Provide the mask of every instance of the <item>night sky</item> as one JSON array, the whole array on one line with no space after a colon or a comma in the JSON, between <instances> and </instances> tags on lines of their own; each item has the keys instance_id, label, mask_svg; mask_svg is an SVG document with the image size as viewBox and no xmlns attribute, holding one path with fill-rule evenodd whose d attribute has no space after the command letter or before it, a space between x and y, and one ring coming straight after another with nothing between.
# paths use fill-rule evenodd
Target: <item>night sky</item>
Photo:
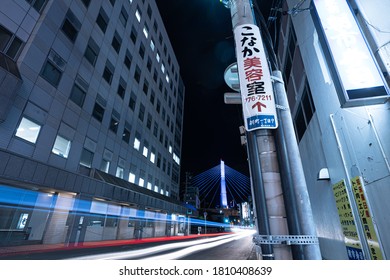
<instances>
[{"instance_id":1,"label":"night sky","mask_svg":"<svg viewBox=\"0 0 390 280\"><path fill-rule=\"evenodd\" d=\"M217 0L156 0L173 48L180 66L180 70L186 89L185 96L184 119L181 164L182 180L185 172L191 172L196 175L219 164L221 159L229 166L244 174L249 175L246 152L246 148L240 144L239 126L243 125L241 105L230 105L224 104L224 92L234 92L225 84L223 75L226 68L235 61L234 44L230 10L226 8Z\"/></svg>"}]
</instances>

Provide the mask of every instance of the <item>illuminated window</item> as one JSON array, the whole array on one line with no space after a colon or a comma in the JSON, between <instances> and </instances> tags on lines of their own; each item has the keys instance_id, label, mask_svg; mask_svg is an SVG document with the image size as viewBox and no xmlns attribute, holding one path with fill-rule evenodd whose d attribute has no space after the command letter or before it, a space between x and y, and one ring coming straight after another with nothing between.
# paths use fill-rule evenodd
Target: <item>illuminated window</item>
<instances>
[{"instance_id":1,"label":"illuminated window","mask_svg":"<svg viewBox=\"0 0 390 280\"><path fill-rule=\"evenodd\" d=\"M136 138L134 140L134 146L133 144L134 150L135 148L138 152L139 151L140 145L140 140Z\"/></svg>"},{"instance_id":2,"label":"illuminated window","mask_svg":"<svg viewBox=\"0 0 390 280\"><path fill-rule=\"evenodd\" d=\"M71 141L68 140L58 135L56 138L52 151L52 153L53 153L60 156L64 158L66 158L68 157L71 145Z\"/></svg>"},{"instance_id":3,"label":"illuminated window","mask_svg":"<svg viewBox=\"0 0 390 280\"><path fill-rule=\"evenodd\" d=\"M152 50L153 52L155 48L155 44L153 40L153 38L150 43L150 47Z\"/></svg>"},{"instance_id":4,"label":"illuminated window","mask_svg":"<svg viewBox=\"0 0 390 280\"><path fill-rule=\"evenodd\" d=\"M32 121L28 119L23 117L17 129L16 136L21 138L27 141L32 143L36 143L37 138L39 134L41 127L41 126Z\"/></svg>"},{"instance_id":5,"label":"illuminated window","mask_svg":"<svg viewBox=\"0 0 390 280\"><path fill-rule=\"evenodd\" d=\"M147 184L147 189L152 190L152 185L149 181Z\"/></svg>"},{"instance_id":6,"label":"illuminated window","mask_svg":"<svg viewBox=\"0 0 390 280\"><path fill-rule=\"evenodd\" d=\"M102 159L101 166L100 165L100 170L106 173L110 172L109 171L110 161L106 160L107 159Z\"/></svg>"},{"instance_id":7,"label":"illuminated window","mask_svg":"<svg viewBox=\"0 0 390 280\"><path fill-rule=\"evenodd\" d=\"M156 59L159 63L160 61L160 55L158 51L156 55Z\"/></svg>"},{"instance_id":8,"label":"illuminated window","mask_svg":"<svg viewBox=\"0 0 390 280\"><path fill-rule=\"evenodd\" d=\"M162 62L161 69L162 73L165 73L165 66Z\"/></svg>"},{"instance_id":9,"label":"illuminated window","mask_svg":"<svg viewBox=\"0 0 390 280\"><path fill-rule=\"evenodd\" d=\"M129 182L131 183L135 183L135 174L130 172L129 175Z\"/></svg>"},{"instance_id":10,"label":"illuminated window","mask_svg":"<svg viewBox=\"0 0 390 280\"><path fill-rule=\"evenodd\" d=\"M139 179L138 185L142 187L144 187L144 180L141 176Z\"/></svg>"},{"instance_id":11,"label":"illuminated window","mask_svg":"<svg viewBox=\"0 0 390 280\"><path fill-rule=\"evenodd\" d=\"M143 154L146 158L148 155L148 149L149 148L145 147L143 149Z\"/></svg>"},{"instance_id":12,"label":"illuminated window","mask_svg":"<svg viewBox=\"0 0 390 280\"><path fill-rule=\"evenodd\" d=\"M145 25L143 29L143 32L146 38L148 38L149 32L149 30L146 24Z\"/></svg>"},{"instance_id":13,"label":"illuminated window","mask_svg":"<svg viewBox=\"0 0 390 280\"><path fill-rule=\"evenodd\" d=\"M124 173L124 169L122 167L118 166L116 170L116 177L123 179Z\"/></svg>"},{"instance_id":14,"label":"illuminated window","mask_svg":"<svg viewBox=\"0 0 390 280\"><path fill-rule=\"evenodd\" d=\"M141 15L138 9L137 9L135 14L138 21L139 23L141 20Z\"/></svg>"}]
</instances>

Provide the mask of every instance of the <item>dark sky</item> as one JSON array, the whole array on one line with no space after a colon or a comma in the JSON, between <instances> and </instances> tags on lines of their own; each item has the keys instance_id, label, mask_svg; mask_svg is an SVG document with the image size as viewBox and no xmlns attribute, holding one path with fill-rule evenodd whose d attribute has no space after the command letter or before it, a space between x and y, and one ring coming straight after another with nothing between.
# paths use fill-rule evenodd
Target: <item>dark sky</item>
<instances>
[{"instance_id":1,"label":"dark sky","mask_svg":"<svg viewBox=\"0 0 390 280\"><path fill-rule=\"evenodd\" d=\"M156 0L168 34L180 66L180 70L186 89L185 96L183 140L182 145L181 167L182 175L188 171L196 175L219 164L221 159L229 166L244 174L249 176L247 163L246 148L240 144L239 126L243 124L241 109L241 105L224 105L224 93L233 91L225 84L223 76L225 69L235 60L233 34L230 13L218 0Z\"/></svg>"}]
</instances>

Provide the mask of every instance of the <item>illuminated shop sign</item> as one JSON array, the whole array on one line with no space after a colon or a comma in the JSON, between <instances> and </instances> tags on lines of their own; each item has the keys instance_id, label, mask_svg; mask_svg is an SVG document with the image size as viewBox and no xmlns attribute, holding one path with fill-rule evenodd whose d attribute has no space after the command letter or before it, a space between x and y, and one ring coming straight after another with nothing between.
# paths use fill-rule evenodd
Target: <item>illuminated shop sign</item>
<instances>
[{"instance_id":1,"label":"illuminated shop sign","mask_svg":"<svg viewBox=\"0 0 390 280\"><path fill-rule=\"evenodd\" d=\"M263 44L261 38L259 29L256 25L250 24L246 24L235 27L234 34L236 46L237 65L242 103L246 130L249 131L259 129L274 129L278 127L275 102L270 73L266 58Z\"/></svg>"},{"instance_id":2,"label":"illuminated shop sign","mask_svg":"<svg viewBox=\"0 0 390 280\"><path fill-rule=\"evenodd\" d=\"M346 0L313 0L312 5L313 18L318 30L320 38L324 46L324 51L327 56L328 62L331 69L334 82L337 88L342 108L346 107L376 104L385 102L389 96L388 88L386 87L380 71L365 40L348 4Z\"/></svg>"}]
</instances>

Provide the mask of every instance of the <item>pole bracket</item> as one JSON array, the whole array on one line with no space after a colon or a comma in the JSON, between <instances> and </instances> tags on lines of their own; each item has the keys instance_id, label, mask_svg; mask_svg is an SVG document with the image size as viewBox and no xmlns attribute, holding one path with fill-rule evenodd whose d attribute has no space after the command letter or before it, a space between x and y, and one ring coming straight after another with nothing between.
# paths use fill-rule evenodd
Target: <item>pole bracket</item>
<instances>
[{"instance_id":1,"label":"pole bracket","mask_svg":"<svg viewBox=\"0 0 390 280\"><path fill-rule=\"evenodd\" d=\"M285 111L289 110L289 108L278 104L275 104L275 107L278 109Z\"/></svg>"},{"instance_id":2,"label":"pole bracket","mask_svg":"<svg viewBox=\"0 0 390 280\"><path fill-rule=\"evenodd\" d=\"M276 76L272 76L272 74L270 77L273 82L277 82L283 84L284 86L284 82L283 79L280 78Z\"/></svg>"},{"instance_id":3,"label":"pole bracket","mask_svg":"<svg viewBox=\"0 0 390 280\"><path fill-rule=\"evenodd\" d=\"M293 245L303 245L318 244L319 242L317 237L316 236L306 235L257 235L253 237L253 241L256 245L265 244L274 244Z\"/></svg>"}]
</instances>

